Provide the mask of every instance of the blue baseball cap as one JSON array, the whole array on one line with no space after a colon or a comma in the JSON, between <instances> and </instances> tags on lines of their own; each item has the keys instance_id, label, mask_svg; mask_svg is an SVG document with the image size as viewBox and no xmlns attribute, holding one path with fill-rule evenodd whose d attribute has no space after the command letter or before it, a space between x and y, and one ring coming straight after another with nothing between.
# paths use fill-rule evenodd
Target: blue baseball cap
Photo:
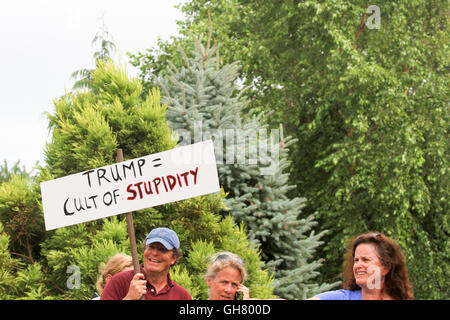
<instances>
[{"instance_id":1,"label":"blue baseball cap","mask_svg":"<svg viewBox=\"0 0 450 320\"><path fill-rule=\"evenodd\" d=\"M146 246L152 243L157 242L163 244L166 249L171 250L174 248L180 249L180 244L179 239L176 233L172 230L168 228L154 228L148 235L145 240L145 244Z\"/></svg>"}]
</instances>

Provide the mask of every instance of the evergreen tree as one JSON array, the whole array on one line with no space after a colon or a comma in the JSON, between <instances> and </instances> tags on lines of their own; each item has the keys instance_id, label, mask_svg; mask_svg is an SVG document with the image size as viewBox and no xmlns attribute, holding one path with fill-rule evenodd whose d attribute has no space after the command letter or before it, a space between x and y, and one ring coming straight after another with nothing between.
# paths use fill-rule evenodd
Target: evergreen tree
<instances>
[{"instance_id":1,"label":"evergreen tree","mask_svg":"<svg viewBox=\"0 0 450 320\"><path fill-rule=\"evenodd\" d=\"M38 261L32 264L25 264L19 259L11 257L10 246L10 237L4 230L3 225L0 221L0 300L18 299L37 300L54 298L49 293L41 265Z\"/></svg>"},{"instance_id":2,"label":"evergreen tree","mask_svg":"<svg viewBox=\"0 0 450 320\"><path fill-rule=\"evenodd\" d=\"M39 255L39 242L45 238L44 223L40 203L40 192L38 184L32 179L22 175L13 175L10 180L0 184L0 221L3 225L5 233L9 235L10 241L10 250L13 255L22 257L32 264Z\"/></svg>"},{"instance_id":3,"label":"evergreen tree","mask_svg":"<svg viewBox=\"0 0 450 320\"><path fill-rule=\"evenodd\" d=\"M276 294L287 299L300 299L330 288L328 284L320 286L314 283L321 260L311 261L315 249L321 244L320 239L324 232L317 234L312 230L316 223L314 213L304 219L298 219L306 200L299 197L288 198L287 193L294 188L287 183L289 176L287 172L290 163L287 159L288 146L295 140L276 136L277 131L268 134L268 129L263 114L244 120L242 115L246 102L243 97L244 89L236 86L239 65L235 63L219 66L218 47L209 48L209 40L206 48L196 39L195 48L190 58L180 49L186 63L178 68L173 65L169 68L167 77L160 77L157 81L166 95L163 99L168 105L167 115L172 129L178 134L181 144L188 144L199 140L214 139L220 182L229 196L225 201L228 211L237 221L245 224L250 240L259 246L268 269L272 271L276 280Z\"/></svg>"},{"instance_id":4,"label":"evergreen tree","mask_svg":"<svg viewBox=\"0 0 450 320\"><path fill-rule=\"evenodd\" d=\"M327 262L321 269L321 278L327 281L340 273L346 240L364 231L379 230L396 239L405 252L416 297L424 299L445 299L449 296L447 284L450 280L449 211L448 129L449 113L448 85L449 81L448 22L449 2L444 0L392 1L369 2L361 0L339 1L268 1L188 0L181 7L186 17L180 22L179 36L158 44L158 49L130 56L146 77L148 68L161 69L169 58L183 60L176 47L190 45L186 35L207 32L210 20L214 23L213 37L224 44L219 56L226 62L241 60L242 66L240 77L252 87L245 93L250 99L249 109L275 111L269 122L273 124L283 123L286 132L299 140L290 147L290 157L293 163L290 179L308 199L303 215L318 211L319 227L330 230L322 239L327 243L316 251L316 257L325 258Z\"/></svg>"},{"instance_id":5,"label":"evergreen tree","mask_svg":"<svg viewBox=\"0 0 450 320\"><path fill-rule=\"evenodd\" d=\"M91 44L98 47L98 51L94 51L93 57L96 64L100 61L106 62L112 55L116 50L116 46L112 35L107 29L102 18L102 25L92 41ZM84 68L73 72L71 76L73 80L77 80L76 81L73 86L73 90L85 89L86 88L92 90L94 87L91 85L92 77L91 73L96 69L90 69Z\"/></svg>"},{"instance_id":6,"label":"evergreen tree","mask_svg":"<svg viewBox=\"0 0 450 320\"><path fill-rule=\"evenodd\" d=\"M39 203L39 182L114 163L116 149L121 147L127 160L172 148L176 145L165 117L166 107L160 104L158 89L151 90L146 98L142 100L142 87L139 81L131 79L110 61L105 62L99 61L90 81L95 90L68 93L55 101L55 112L48 115L52 138L45 150L46 166L40 169L40 174L27 190L15 177L0 187L0 199L7 199L12 191L27 195L31 200L17 196L17 201L2 202L1 213L12 212L15 206L35 208L33 200ZM20 266L9 258L0 264L0 270L7 270L0 276L0 292L4 298L2 289L15 277L18 284L16 288L7 293L6 297L13 299L90 299L94 290L99 265L106 262L114 253L122 252L130 254L129 241L123 216L118 216L45 232L41 223L38 229L46 236L32 243L31 247L40 249L33 262L25 257ZM222 218L219 213L223 206L223 193L185 200L139 211L134 214L134 220L138 245L143 242L151 228L164 226L174 229L178 234L185 254L177 268L172 271L174 280L185 286L195 298L205 298L207 293L202 276L206 271L207 257L212 253L221 250L233 250L242 256L249 264L250 277L247 283L254 298L268 298L275 297L272 293L272 280L263 269L258 250L248 242L242 227L238 227L230 218ZM0 255L8 257L5 251L11 235L0 231ZM37 205L38 216L42 219L42 207Z\"/></svg>"},{"instance_id":7,"label":"evergreen tree","mask_svg":"<svg viewBox=\"0 0 450 320\"><path fill-rule=\"evenodd\" d=\"M0 298L4 299L8 299L10 295L11 288L15 287L15 274L20 265L20 261L12 257L9 251L10 237L4 230L3 224L0 221Z\"/></svg>"},{"instance_id":8,"label":"evergreen tree","mask_svg":"<svg viewBox=\"0 0 450 320\"><path fill-rule=\"evenodd\" d=\"M12 167L9 167L8 163L5 158L5 160L3 160L3 165L0 165L0 184L4 182L9 181L13 176L18 175L19 175L25 178L31 179L33 174L32 172L27 171L24 165L20 165L20 160L13 164ZM35 166L36 168L37 166L37 161Z\"/></svg>"}]
</instances>

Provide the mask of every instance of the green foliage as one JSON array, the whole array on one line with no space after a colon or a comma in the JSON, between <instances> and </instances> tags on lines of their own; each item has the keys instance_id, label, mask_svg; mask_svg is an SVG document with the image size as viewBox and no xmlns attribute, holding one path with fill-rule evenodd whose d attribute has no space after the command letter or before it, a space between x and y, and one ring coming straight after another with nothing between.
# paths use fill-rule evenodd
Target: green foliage
<instances>
[{"instance_id":1,"label":"green foliage","mask_svg":"<svg viewBox=\"0 0 450 320\"><path fill-rule=\"evenodd\" d=\"M20 261L11 257L9 250L9 244L10 238L8 234L4 232L4 228L2 223L0 221L0 299L5 300L11 298L11 289L16 285L15 279L15 275L16 271L21 265Z\"/></svg>"},{"instance_id":2,"label":"green foliage","mask_svg":"<svg viewBox=\"0 0 450 320\"><path fill-rule=\"evenodd\" d=\"M20 299L35 300L50 299L54 298L49 294L40 263L36 262L35 263L26 265L18 259L11 257L9 250L10 241L10 237L4 230L3 225L0 221L0 300Z\"/></svg>"},{"instance_id":3,"label":"green foliage","mask_svg":"<svg viewBox=\"0 0 450 320\"><path fill-rule=\"evenodd\" d=\"M8 163L5 159L2 165L0 165L0 184L6 181L9 181L13 176L18 175L19 175L25 178L31 178L32 174L32 172L28 172L25 167L24 165L20 166L20 161L16 161L10 169ZM36 165L37 167L37 162Z\"/></svg>"},{"instance_id":4,"label":"green foliage","mask_svg":"<svg viewBox=\"0 0 450 320\"><path fill-rule=\"evenodd\" d=\"M449 267L449 218L448 135L449 108L448 93L448 1L400 1L375 3L380 9L380 29L369 29L366 24L373 13L366 12L368 3L360 0L346 1L266 1L220 1L190 0L181 7L187 18L179 22L182 36L159 44L160 50L132 56L134 62L142 71L143 77L147 77L145 62L154 60L154 70L162 69L169 57L183 62L183 56L177 53L178 46L190 45L185 35L207 33L209 29L208 9L213 23L212 39L224 44L219 53L223 62L242 61L240 76L250 88L246 95L251 99L247 109L257 112L278 106L269 120L273 124L283 123L287 134L299 140L291 147L290 158L294 163L291 179L309 200L301 214L305 216L318 211L319 227L331 230L325 237L326 246L318 249L316 256L326 258L326 263L320 271L324 280L335 278L340 270L345 241L356 234L370 230L379 230L395 238L405 250L416 297L431 299L448 297Z\"/></svg>"},{"instance_id":5,"label":"green foliage","mask_svg":"<svg viewBox=\"0 0 450 320\"><path fill-rule=\"evenodd\" d=\"M166 107L160 104L160 95L158 89L152 89L142 99L142 86L138 80L131 79L110 61L105 62L99 61L91 79L92 90L68 93L55 100L55 112L48 116L52 137L45 149L46 166L40 168L39 176L31 181L15 176L0 185L0 297L7 299L91 299L99 273L99 267L107 262L112 255L121 252L130 254L127 228L123 215L44 232L39 184L40 182L116 162L115 155L117 148L122 148L126 159L139 157L173 148L176 144L165 116ZM224 193L180 201L133 213L138 244L142 242L152 228L166 226L178 232L185 255L178 268L173 270L174 280L186 285L195 297L207 297L207 291L201 277L205 271L204 259L197 260L199 248L192 246L202 241L215 249L234 248L244 256L255 262L253 286L264 289L255 289L254 297L272 297L272 280L263 269L259 254L248 242L244 231L236 226L231 218L224 219L219 214L223 207ZM14 253L25 260L11 259L11 248L30 249L38 253L32 257L27 251ZM138 255L142 260L142 249ZM27 224L33 218L33 223Z\"/></svg>"},{"instance_id":6,"label":"green foliage","mask_svg":"<svg viewBox=\"0 0 450 320\"><path fill-rule=\"evenodd\" d=\"M168 105L167 117L173 130L178 134L183 145L213 137L214 141L220 183L228 194L225 203L227 207L224 211L229 212L238 223L244 223L250 240L259 247L268 270L274 274L277 295L292 299L304 298L320 290L312 281L319 274L315 271L320 265L320 260L313 264L308 264L315 248L321 244L320 239L324 233L316 234L311 232L316 223L314 214L299 221L299 214L304 206L305 199L296 197L289 198L286 193L294 187L287 184L290 163L287 159L288 146L296 142L280 134L272 133L267 134L268 128L263 115L244 118L243 113L246 101L243 97L245 90L236 85L238 71L239 67L237 63L221 65L218 59L218 47L205 48L199 40L194 37L195 49L189 55L180 49L184 58L182 65L171 65L165 77L159 77L157 81L165 95L163 99ZM326 283L321 289L330 288Z\"/></svg>"},{"instance_id":7,"label":"green foliage","mask_svg":"<svg viewBox=\"0 0 450 320\"><path fill-rule=\"evenodd\" d=\"M90 299L95 291L95 285L99 272L99 267L102 263L106 263L114 254L121 252L131 255L126 223L125 220L121 221L116 217L111 217L102 224L101 229L90 231L87 230L91 227L87 224L82 224L64 228L57 229L52 237L42 244L43 252L46 258L46 262L48 266L49 274L48 281L57 284L56 288L63 289L64 293L62 298L67 299ZM76 277L75 271L79 273L79 288L76 287L76 282L71 282L70 276Z\"/></svg>"},{"instance_id":8,"label":"green foliage","mask_svg":"<svg viewBox=\"0 0 450 320\"><path fill-rule=\"evenodd\" d=\"M99 62L99 66L93 73L92 83L98 91L97 95L87 92L69 93L55 101L55 115L48 115L50 127L53 131L53 141L47 145L45 155L48 166L54 177L80 172L85 170L110 164L116 162L115 153L118 148L122 148L126 160L169 149L175 145L170 136L170 129L166 126L165 113L165 107L159 104L160 96L158 90L152 90L143 101L141 96L142 86L138 80L128 80L126 73L115 67L112 62Z\"/></svg>"},{"instance_id":9,"label":"green foliage","mask_svg":"<svg viewBox=\"0 0 450 320\"><path fill-rule=\"evenodd\" d=\"M0 185L0 222L3 223L4 229L9 236L11 241L10 246L11 251L19 255L27 258L30 262L34 262L35 256L39 251L38 243L44 238L45 234L43 230L43 217L41 212L40 197L40 190L38 186L28 178L18 175L14 175L9 181L5 182Z\"/></svg>"},{"instance_id":10,"label":"green foliage","mask_svg":"<svg viewBox=\"0 0 450 320\"><path fill-rule=\"evenodd\" d=\"M15 293L19 300L49 300L56 298L52 296L49 293L47 285L45 281L46 277L42 270L40 263L36 262L19 271L15 280L16 284Z\"/></svg>"},{"instance_id":11,"label":"green foliage","mask_svg":"<svg viewBox=\"0 0 450 320\"><path fill-rule=\"evenodd\" d=\"M449 100L445 96L445 79L436 65L448 65L448 61L431 58L430 54L440 57L442 48L434 47L432 51L428 44L443 38L441 21L433 25L418 23L426 17L433 16L440 20L439 14L424 1L413 4L402 2L383 6L382 26L380 30L363 29L359 39L351 25L336 27L332 15L344 17L342 21L361 21L365 7L359 4L352 10L345 6L305 4L299 7L303 15L308 15L316 25L329 31L322 39L313 43L303 42L309 48L318 48L304 57L305 69L300 99L309 103L300 104L299 143L311 147L296 151L296 156L309 161L300 162L296 174L300 187L308 191L313 206L321 212L320 224L331 230L323 255L336 266L324 271L324 278L337 274L344 248L343 241L356 234L370 230L380 230L399 241L406 253L417 298L442 298L448 296L448 290L441 286L448 281L448 237L448 204L440 201L449 192L448 163L444 155L447 148L447 130L443 123L448 121L448 111L444 109ZM321 65L327 73L317 73L314 65ZM439 186L429 182L440 180ZM417 21L411 27L407 21ZM429 205L433 200L434 208ZM441 265L442 269L432 265ZM428 99L431 94L435 99Z\"/></svg>"}]
</instances>

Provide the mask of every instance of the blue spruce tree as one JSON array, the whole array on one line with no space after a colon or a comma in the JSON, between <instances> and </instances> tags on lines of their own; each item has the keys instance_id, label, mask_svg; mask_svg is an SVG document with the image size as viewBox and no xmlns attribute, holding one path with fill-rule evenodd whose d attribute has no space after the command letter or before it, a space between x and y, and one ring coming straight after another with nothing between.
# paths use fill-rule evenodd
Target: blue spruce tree
<instances>
[{"instance_id":1,"label":"blue spruce tree","mask_svg":"<svg viewBox=\"0 0 450 320\"><path fill-rule=\"evenodd\" d=\"M303 299L322 291L328 290L334 285L328 284L319 285L314 282L321 264L320 260L311 261L316 248L322 244L320 240L325 231L316 234L313 229L317 223L314 214L306 217L302 217L302 209L306 203L306 199L299 197L290 198L287 193L296 187L288 185L288 170L290 163L287 157L289 145L296 142L290 138L283 138L282 128L270 131L265 121L267 115L261 114L243 113L247 103L243 95L245 88L240 88L238 81L238 63L220 66L218 46L209 47L209 40L206 49L198 39L194 39L195 47L190 58L180 47L184 60L184 65L178 67L170 63L166 76L154 77L164 95L163 100L168 106L167 116L172 130L178 134L179 144L188 144L213 138L215 147L220 183L228 194L225 203L228 209L224 214L231 214L236 221L245 225L250 240L260 247L263 259L268 269L274 276L275 294L286 299Z\"/></svg>"}]
</instances>

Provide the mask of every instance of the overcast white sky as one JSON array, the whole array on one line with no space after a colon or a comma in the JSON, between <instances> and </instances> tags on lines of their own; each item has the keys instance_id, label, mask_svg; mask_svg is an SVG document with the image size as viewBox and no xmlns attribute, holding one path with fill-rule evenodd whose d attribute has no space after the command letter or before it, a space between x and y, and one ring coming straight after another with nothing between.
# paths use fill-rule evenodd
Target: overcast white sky
<instances>
[{"instance_id":1,"label":"overcast white sky","mask_svg":"<svg viewBox=\"0 0 450 320\"><path fill-rule=\"evenodd\" d=\"M71 89L73 82L70 77L73 71L83 68L94 68L94 62L92 56L95 49L90 43L102 24L102 18L108 30L113 36L118 49L121 62L126 65L130 74L137 73L128 63L127 52L135 53L155 46L158 38L167 39L172 35L177 34L176 21L182 19L182 13L173 6L185 1L179 0L56 0L1 0L0 7L0 162L6 159L11 166L18 160L30 171L37 160L43 165L44 146L49 137L45 112L53 112L53 100Z\"/></svg>"}]
</instances>

